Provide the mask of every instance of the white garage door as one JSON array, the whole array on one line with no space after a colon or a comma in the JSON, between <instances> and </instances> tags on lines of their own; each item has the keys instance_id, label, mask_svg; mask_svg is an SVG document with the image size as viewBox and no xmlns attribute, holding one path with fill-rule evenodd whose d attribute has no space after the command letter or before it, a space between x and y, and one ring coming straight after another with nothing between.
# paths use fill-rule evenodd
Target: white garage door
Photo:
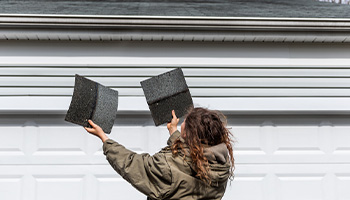
<instances>
[{"instance_id":1,"label":"white garage door","mask_svg":"<svg viewBox=\"0 0 350 200\"><path fill-rule=\"evenodd\" d=\"M235 180L229 183L224 199L281 200L301 200L318 199L323 200L350 199L350 123L349 116L312 116L282 115L276 116L228 115L229 123L236 138L235 151L236 163ZM147 198L134 189L115 172L111 168L103 155L99 139L87 134L81 127L69 124L63 121L63 115L2 115L0 131L0 200L87 200L124 199L143 200ZM149 114L139 115L120 115L110 137L118 141L136 152L149 152L153 154L165 145L168 135L165 126L155 128Z\"/></svg>"}]
</instances>

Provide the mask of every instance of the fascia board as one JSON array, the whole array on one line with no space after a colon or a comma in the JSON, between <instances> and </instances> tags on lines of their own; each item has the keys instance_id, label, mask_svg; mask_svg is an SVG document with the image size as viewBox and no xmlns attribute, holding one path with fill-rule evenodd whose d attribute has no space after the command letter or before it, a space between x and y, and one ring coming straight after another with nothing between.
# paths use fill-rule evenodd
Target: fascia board
<instances>
[{"instance_id":1,"label":"fascia board","mask_svg":"<svg viewBox=\"0 0 350 200\"><path fill-rule=\"evenodd\" d=\"M350 42L350 19L326 18L252 18L208 17L175 17L153 16L96 16L62 15L0 15L0 39L5 40L48 40L145 40L164 40L181 41L224 41L279 42Z\"/></svg>"}]
</instances>

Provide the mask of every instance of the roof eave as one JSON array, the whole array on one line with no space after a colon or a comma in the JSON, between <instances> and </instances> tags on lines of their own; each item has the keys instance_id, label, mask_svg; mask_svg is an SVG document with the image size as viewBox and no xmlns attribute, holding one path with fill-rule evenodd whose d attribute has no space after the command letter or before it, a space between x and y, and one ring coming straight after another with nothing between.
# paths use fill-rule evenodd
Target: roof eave
<instances>
[{"instance_id":1,"label":"roof eave","mask_svg":"<svg viewBox=\"0 0 350 200\"><path fill-rule=\"evenodd\" d=\"M324 18L264 18L198 17L176 17L154 16L89 16L67 15L0 15L0 40L108 40L145 41L149 40L156 41L211 41L234 42L332 42L336 43L341 42L350 42L350 19Z\"/></svg>"}]
</instances>

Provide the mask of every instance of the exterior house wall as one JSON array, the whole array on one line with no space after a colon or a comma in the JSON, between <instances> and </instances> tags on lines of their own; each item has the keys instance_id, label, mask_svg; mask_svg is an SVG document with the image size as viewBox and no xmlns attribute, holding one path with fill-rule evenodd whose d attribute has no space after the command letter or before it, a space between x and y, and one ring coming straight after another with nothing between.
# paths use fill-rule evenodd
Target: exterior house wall
<instances>
[{"instance_id":1,"label":"exterior house wall","mask_svg":"<svg viewBox=\"0 0 350 200\"><path fill-rule=\"evenodd\" d=\"M134 151L154 153L165 145L168 134L165 126L154 127L139 81L177 67L182 67L196 105L224 111L235 138L236 177L228 187L225 199L350 199L348 188L350 178L349 111L350 78L349 54L350 48L349 44L314 44L198 42L131 42L47 41L0 41L0 199L21 200L64 199L84 199L90 200L111 198L146 199L112 170L102 154L101 143L78 126L63 121L64 115L69 105L74 83L74 73L84 75L107 86L117 89L120 93L119 114L110 136Z\"/></svg>"},{"instance_id":2,"label":"exterior house wall","mask_svg":"<svg viewBox=\"0 0 350 200\"><path fill-rule=\"evenodd\" d=\"M201 42L105 42L33 41L23 42L6 41L1 43L1 87L1 110L18 111L28 110L45 111L49 110L64 113L69 102L74 82L72 76L76 73L87 76L103 84L119 90L121 97L120 111L148 111L139 81L176 67L182 67L193 96L198 104L205 106L211 105L216 108L226 111L261 111L266 112L270 111L295 112L327 111L340 113L350 111L349 101L349 44L325 44L241 43ZM133 105L124 102L135 101Z\"/></svg>"}]
</instances>

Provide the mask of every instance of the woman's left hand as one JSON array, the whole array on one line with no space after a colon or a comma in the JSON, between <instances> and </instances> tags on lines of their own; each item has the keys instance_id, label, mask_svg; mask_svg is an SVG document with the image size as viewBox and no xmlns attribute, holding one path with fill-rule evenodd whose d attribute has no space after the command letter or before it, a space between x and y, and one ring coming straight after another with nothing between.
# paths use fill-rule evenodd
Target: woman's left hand
<instances>
[{"instance_id":1,"label":"woman's left hand","mask_svg":"<svg viewBox=\"0 0 350 200\"><path fill-rule=\"evenodd\" d=\"M109 139L104 132L101 127L94 123L93 122L92 120L88 120L89 124L93 127L92 128L84 127L85 130L90 133L98 137L103 141L101 142L105 142L108 138Z\"/></svg>"},{"instance_id":2,"label":"woman's left hand","mask_svg":"<svg viewBox=\"0 0 350 200\"><path fill-rule=\"evenodd\" d=\"M169 134L171 135L177 130L177 126L179 121L179 117L178 119L177 117L174 110L172 110L172 117L173 117L171 121L171 123L170 121L167 125L168 131L169 129Z\"/></svg>"}]
</instances>

